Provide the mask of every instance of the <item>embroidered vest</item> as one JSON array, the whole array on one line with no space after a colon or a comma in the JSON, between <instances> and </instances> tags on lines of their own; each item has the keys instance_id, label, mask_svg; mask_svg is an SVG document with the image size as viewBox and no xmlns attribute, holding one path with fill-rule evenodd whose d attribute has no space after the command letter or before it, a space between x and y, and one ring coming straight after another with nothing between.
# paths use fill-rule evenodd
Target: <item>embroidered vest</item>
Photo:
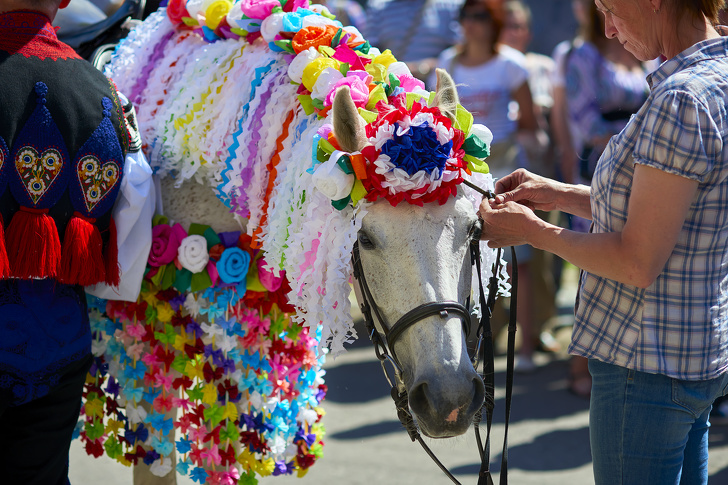
<instances>
[{"instance_id":1,"label":"embroidered vest","mask_svg":"<svg viewBox=\"0 0 728 485\"><path fill-rule=\"evenodd\" d=\"M0 279L9 277L22 279L53 278L65 284L91 285L102 282L118 286L119 278L115 226L110 214L121 184L129 140L119 99L113 84L69 47L58 40L48 18L36 12L15 11L0 15L0 171Z\"/></svg>"}]
</instances>

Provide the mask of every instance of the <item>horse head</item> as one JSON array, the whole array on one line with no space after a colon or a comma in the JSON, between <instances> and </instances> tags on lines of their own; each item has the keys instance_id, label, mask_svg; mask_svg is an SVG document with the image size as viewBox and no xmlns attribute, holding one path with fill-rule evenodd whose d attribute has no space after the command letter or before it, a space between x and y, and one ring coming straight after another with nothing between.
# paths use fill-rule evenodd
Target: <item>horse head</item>
<instances>
[{"instance_id":1,"label":"horse head","mask_svg":"<svg viewBox=\"0 0 728 485\"><path fill-rule=\"evenodd\" d=\"M463 434L472 422L474 414L482 407L485 392L483 381L473 367L467 351L464 320L468 318L467 312L436 312L409 324L395 339L390 331L401 318L415 308L435 302L458 302L465 307L470 294L472 266L469 249L479 223L472 204L459 187L457 196L449 198L446 203L430 202L421 206L404 203L393 205L381 198L370 206L358 234L358 249L362 271L379 317L374 320L380 336L390 336L388 344L400 371L401 383L409 395L409 405L422 433L432 438L444 438ZM356 153L370 143L364 131L365 122L359 115L347 88L340 88L335 97L333 107L334 133L343 150ZM438 69L437 105L441 112L452 119L458 100L454 84L446 72Z\"/></svg>"}]
</instances>

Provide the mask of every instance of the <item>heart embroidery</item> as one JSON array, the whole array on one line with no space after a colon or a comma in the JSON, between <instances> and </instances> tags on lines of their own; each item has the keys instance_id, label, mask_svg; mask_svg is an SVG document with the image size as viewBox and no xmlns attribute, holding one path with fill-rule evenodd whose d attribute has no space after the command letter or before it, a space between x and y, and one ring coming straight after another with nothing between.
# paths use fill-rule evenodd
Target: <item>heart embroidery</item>
<instances>
[{"instance_id":1,"label":"heart embroidery","mask_svg":"<svg viewBox=\"0 0 728 485\"><path fill-rule=\"evenodd\" d=\"M79 160L77 167L77 172L80 184L82 189L87 210L90 213L93 209L113 188L119 180L120 172L119 166L116 162L110 161L102 164L95 156L87 155Z\"/></svg>"},{"instance_id":2,"label":"heart embroidery","mask_svg":"<svg viewBox=\"0 0 728 485\"><path fill-rule=\"evenodd\" d=\"M27 192L35 205L46 194L55 180L59 175L63 166L63 160L60 151L53 148L46 149L40 155L36 149L30 146L26 146L18 151L16 156L15 163L16 169Z\"/></svg>"}]
</instances>

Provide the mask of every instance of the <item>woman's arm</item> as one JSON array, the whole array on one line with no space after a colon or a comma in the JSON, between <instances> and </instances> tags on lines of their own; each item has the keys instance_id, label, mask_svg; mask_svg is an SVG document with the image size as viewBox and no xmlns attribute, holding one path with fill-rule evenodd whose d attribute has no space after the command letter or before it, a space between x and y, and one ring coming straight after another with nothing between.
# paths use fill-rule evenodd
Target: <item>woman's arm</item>
<instances>
[{"instance_id":1,"label":"woman's arm","mask_svg":"<svg viewBox=\"0 0 728 485\"><path fill-rule=\"evenodd\" d=\"M528 208L511 200L501 204L496 201L482 203L480 213L484 221L483 239L490 239L489 246L494 247L526 243L555 254L590 273L642 288L649 286L661 272L676 243L698 186L695 181L657 169L636 164L626 223L621 232L603 233L581 233L567 230L547 223L539 218Z\"/></svg>"}]
</instances>

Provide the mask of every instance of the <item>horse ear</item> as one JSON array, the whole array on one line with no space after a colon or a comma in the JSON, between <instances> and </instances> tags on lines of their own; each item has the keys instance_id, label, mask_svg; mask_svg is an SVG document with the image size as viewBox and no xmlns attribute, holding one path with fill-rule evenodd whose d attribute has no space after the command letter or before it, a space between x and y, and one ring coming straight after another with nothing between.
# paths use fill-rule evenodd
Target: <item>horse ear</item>
<instances>
[{"instance_id":1,"label":"horse ear","mask_svg":"<svg viewBox=\"0 0 728 485\"><path fill-rule=\"evenodd\" d=\"M438 68L436 71L437 78L435 104L445 116L447 116L451 121L455 121L459 99L454 81L450 75L444 69Z\"/></svg>"},{"instance_id":2,"label":"horse ear","mask_svg":"<svg viewBox=\"0 0 728 485\"><path fill-rule=\"evenodd\" d=\"M366 124L363 118L359 114L357 109L351 97L349 86L343 86L337 90L334 97L332 109L333 117L333 128L334 134L342 150L351 153L360 151L368 143L365 131Z\"/></svg>"}]
</instances>

